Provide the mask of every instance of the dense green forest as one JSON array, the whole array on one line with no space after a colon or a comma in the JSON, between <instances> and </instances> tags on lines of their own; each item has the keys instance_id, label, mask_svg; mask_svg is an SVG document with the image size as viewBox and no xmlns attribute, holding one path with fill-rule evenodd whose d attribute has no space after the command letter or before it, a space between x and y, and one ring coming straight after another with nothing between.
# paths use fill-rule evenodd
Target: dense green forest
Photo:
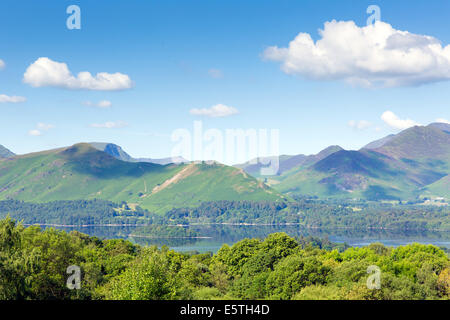
<instances>
[{"instance_id":1,"label":"dense green forest","mask_svg":"<svg viewBox=\"0 0 450 320\"><path fill-rule=\"evenodd\" d=\"M450 260L446 253L433 245L414 244L393 249L376 243L364 248L336 248L331 243L310 239L295 239L283 233L272 234L263 240L255 239L245 239L231 246L225 245L215 254L189 254L176 252L164 247L142 247L123 240L102 240L76 232L67 233L53 229L41 230L37 225L26 228L9 218L0 221L0 299L91 299L126 300L141 299L145 300L200 299L359 299L377 300L394 299L450 299ZM68 265L80 266L82 279L80 290L71 290L66 287ZM369 266L377 266L381 271L380 289L369 289L367 283Z\"/></svg>"},{"instance_id":2,"label":"dense green forest","mask_svg":"<svg viewBox=\"0 0 450 320\"><path fill-rule=\"evenodd\" d=\"M415 230L450 230L450 206L397 205L369 202L335 202L312 200L298 200L294 202L275 202L227 201L205 202L194 208L175 208L164 215L168 220L181 224L197 223L201 222L208 223L249 223L272 224L297 223L306 227L321 228L357 228L361 229L374 228Z\"/></svg>"},{"instance_id":3,"label":"dense green forest","mask_svg":"<svg viewBox=\"0 0 450 320\"><path fill-rule=\"evenodd\" d=\"M57 201L41 203L34 203L15 200L10 200L0 201L0 217L5 217L8 215L27 224L46 224L69 225L88 225L111 224L138 224L159 223L165 221L162 217L151 213L137 206L130 208L126 202L116 203L104 200L95 199L91 200Z\"/></svg>"},{"instance_id":4,"label":"dense green forest","mask_svg":"<svg viewBox=\"0 0 450 320\"><path fill-rule=\"evenodd\" d=\"M29 224L89 225L112 224L181 224L185 225L194 224L224 223L247 224L298 224L310 228L344 228L365 229L378 228L404 230L437 230L450 231L450 206L428 206L413 204L407 204L397 205L389 203L359 202L334 202L311 199L299 199L289 202L243 201L225 201L203 202L196 207L174 208L163 215L150 212L139 207L124 202L118 203L102 200L90 200L58 201L43 203L32 203L14 200L0 201L0 219L8 215L17 220Z\"/></svg>"}]
</instances>

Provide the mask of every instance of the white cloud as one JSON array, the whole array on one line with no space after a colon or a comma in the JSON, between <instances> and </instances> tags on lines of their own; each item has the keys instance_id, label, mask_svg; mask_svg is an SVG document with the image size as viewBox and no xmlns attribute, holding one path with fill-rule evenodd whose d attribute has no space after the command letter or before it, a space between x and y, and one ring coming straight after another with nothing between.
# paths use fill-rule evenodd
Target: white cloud
<instances>
[{"instance_id":1,"label":"white cloud","mask_svg":"<svg viewBox=\"0 0 450 320\"><path fill-rule=\"evenodd\" d=\"M94 78L90 72L81 72L75 77L69 69L66 63L55 62L50 59L45 57L41 57L28 67L24 75L23 81L28 84L34 87L44 87L48 86L55 87L59 87L69 89L81 89L107 91L122 90L131 88L132 82L128 75L120 73L116 73L112 74L104 72L97 73Z\"/></svg>"},{"instance_id":2,"label":"white cloud","mask_svg":"<svg viewBox=\"0 0 450 320\"><path fill-rule=\"evenodd\" d=\"M98 123L91 124L90 126L94 128L104 128L109 129L118 128L122 128L128 126L128 123L127 123L123 121L118 121L116 122L107 122L98 124Z\"/></svg>"},{"instance_id":3,"label":"white cloud","mask_svg":"<svg viewBox=\"0 0 450 320\"><path fill-rule=\"evenodd\" d=\"M54 125L43 123L38 123L37 126L37 128L41 130L45 130L46 131L51 129L54 128Z\"/></svg>"},{"instance_id":4,"label":"white cloud","mask_svg":"<svg viewBox=\"0 0 450 320\"><path fill-rule=\"evenodd\" d=\"M101 108L109 108L113 105L112 104L110 101L107 100L103 100L96 103L89 101L87 101L83 102L84 105L89 106Z\"/></svg>"},{"instance_id":5,"label":"white cloud","mask_svg":"<svg viewBox=\"0 0 450 320\"><path fill-rule=\"evenodd\" d=\"M221 70L217 69L210 69L209 68L208 73L212 78L217 79L223 78L223 72Z\"/></svg>"},{"instance_id":6,"label":"white cloud","mask_svg":"<svg viewBox=\"0 0 450 320\"><path fill-rule=\"evenodd\" d=\"M403 130L420 124L410 119L401 119L391 111L387 111L382 114L381 119L388 125L392 128L395 129L399 130Z\"/></svg>"},{"instance_id":7,"label":"white cloud","mask_svg":"<svg viewBox=\"0 0 450 320\"><path fill-rule=\"evenodd\" d=\"M0 94L0 103L19 103L27 101L25 97L17 96L10 96L2 94Z\"/></svg>"},{"instance_id":8,"label":"white cloud","mask_svg":"<svg viewBox=\"0 0 450 320\"><path fill-rule=\"evenodd\" d=\"M439 118L435 120L437 121L435 122L450 124L450 120L448 120L443 118Z\"/></svg>"},{"instance_id":9,"label":"white cloud","mask_svg":"<svg viewBox=\"0 0 450 320\"><path fill-rule=\"evenodd\" d=\"M212 117L225 117L233 115L239 113L237 109L233 107L224 105L222 104L218 104L208 108L204 108L200 109L196 108L190 110L191 115L196 115Z\"/></svg>"},{"instance_id":10,"label":"white cloud","mask_svg":"<svg viewBox=\"0 0 450 320\"><path fill-rule=\"evenodd\" d=\"M314 42L308 33L299 33L295 39L291 41L287 48L280 48L276 46L267 48L263 54L264 59L281 62L281 69L288 74L298 75L315 80L343 80L350 83L367 87L376 86L390 87L415 85L450 80L450 45L443 47L437 39L430 36L414 34L394 29L390 24L379 21L372 25L359 27L352 21L333 21L325 23L323 30L319 30L320 39Z\"/></svg>"},{"instance_id":11,"label":"white cloud","mask_svg":"<svg viewBox=\"0 0 450 320\"><path fill-rule=\"evenodd\" d=\"M41 136L43 133L43 131L47 131L55 127L53 126L55 125L40 122L40 123L37 124L36 129L34 129L29 131L28 134L32 136Z\"/></svg>"},{"instance_id":12,"label":"white cloud","mask_svg":"<svg viewBox=\"0 0 450 320\"><path fill-rule=\"evenodd\" d=\"M29 135L34 136L41 136L42 134L42 132L36 129L32 129L34 130L30 130L29 133L28 131Z\"/></svg>"},{"instance_id":13,"label":"white cloud","mask_svg":"<svg viewBox=\"0 0 450 320\"><path fill-rule=\"evenodd\" d=\"M349 126L355 129L362 130L369 128L372 124L369 122L365 120L355 121L356 120L352 120L348 122L348 124Z\"/></svg>"},{"instance_id":14,"label":"white cloud","mask_svg":"<svg viewBox=\"0 0 450 320\"><path fill-rule=\"evenodd\" d=\"M6 64L5 63L1 58L0 60L0 70L4 68Z\"/></svg>"}]
</instances>

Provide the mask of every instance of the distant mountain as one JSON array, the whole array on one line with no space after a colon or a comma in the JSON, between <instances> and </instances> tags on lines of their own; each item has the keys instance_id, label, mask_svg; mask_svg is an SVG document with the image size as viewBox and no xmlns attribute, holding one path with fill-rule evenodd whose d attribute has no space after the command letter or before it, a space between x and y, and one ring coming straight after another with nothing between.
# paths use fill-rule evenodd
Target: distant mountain
<instances>
[{"instance_id":1,"label":"distant mountain","mask_svg":"<svg viewBox=\"0 0 450 320\"><path fill-rule=\"evenodd\" d=\"M77 144L70 147L17 156L7 161L0 161L0 200L13 199L35 202L44 202L58 200L103 199L117 202L126 201L131 204L136 204L156 212L164 212L175 207L196 206L202 201L229 200L275 201L285 199L285 197L241 170L216 163L196 163L176 165L162 165L150 163L121 161L110 155L93 147L89 144ZM115 148L104 147L110 151Z\"/></svg>"},{"instance_id":2,"label":"distant mountain","mask_svg":"<svg viewBox=\"0 0 450 320\"><path fill-rule=\"evenodd\" d=\"M363 147L363 149L375 149L381 147L395 137L395 134L391 134L383 138L372 142Z\"/></svg>"},{"instance_id":3,"label":"distant mountain","mask_svg":"<svg viewBox=\"0 0 450 320\"><path fill-rule=\"evenodd\" d=\"M374 200L387 199L414 199L418 197L427 195L438 196L448 196L448 176L450 172L450 142L449 125L440 123L427 126L418 126L407 129L398 134L389 136L369 144L358 151L347 151L343 150L333 153L309 166L286 172L270 181L270 185L284 193L323 197L361 198Z\"/></svg>"},{"instance_id":4,"label":"distant mountain","mask_svg":"<svg viewBox=\"0 0 450 320\"><path fill-rule=\"evenodd\" d=\"M191 162L181 157L169 157L167 158L154 159L152 158L135 158L134 161L139 162L145 162L158 164L163 165L172 164L185 164Z\"/></svg>"},{"instance_id":5,"label":"distant mountain","mask_svg":"<svg viewBox=\"0 0 450 320\"><path fill-rule=\"evenodd\" d=\"M197 162L174 164L172 159L134 159L119 146L107 143L78 144L70 147L16 156L4 147L0 148L3 157L0 161L0 199L13 199L36 202L44 202L56 200L104 199L117 202L126 201L157 212L164 212L175 207L197 206L201 201L232 200L273 201L286 201L291 195L314 196L321 198L358 198L372 200L390 200L394 199L413 200L422 197L443 197L450 201L450 125L441 123L436 123L426 126L416 126L374 142L357 151L344 150L338 146L332 146L315 155L281 156L278 175L267 177L259 176L262 164L247 163L235 168L212 162Z\"/></svg>"},{"instance_id":6,"label":"distant mountain","mask_svg":"<svg viewBox=\"0 0 450 320\"><path fill-rule=\"evenodd\" d=\"M375 151L397 159L405 158L410 159L438 159L442 158L446 159L450 157L450 134L440 129L433 125L427 126L416 126L403 131L391 138L386 143L379 147L372 149Z\"/></svg>"},{"instance_id":7,"label":"distant mountain","mask_svg":"<svg viewBox=\"0 0 450 320\"><path fill-rule=\"evenodd\" d=\"M338 151L343 150L340 146L330 146L315 155L305 155L301 154L297 155L283 155L279 157L279 169L277 175L281 175L291 170L298 168L302 168L313 164L317 162ZM235 167L243 169L248 173L257 177L261 176L261 168L264 168L266 163L270 163L271 158L258 158L243 164L235 165Z\"/></svg>"},{"instance_id":8,"label":"distant mountain","mask_svg":"<svg viewBox=\"0 0 450 320\"><path fill-rule=\"evenodd\" d=\"M110 155L119 160L130 162L133 162L134 159L119 146L115 144L109 143L104 143L94 142L89 144L91 145L91 146L98 150L105 152Z\"/></svg>"},{"instance_id":9,"label":"distant mountain","mask_svg":"<svg viewBox=\"0 0 450 320\"><path fill-rule=\"evenodd\" d=\"M8 149L1 145L0 146L0 158L10 158L15 156L15 154Z\"/></svg>"},{"instance_id":10,"label":"distant mountain","mask_svg":"<svg viewBox=\"0 0 450 320\"><path fill-rule=\"evenodd\" d=\"M450 134L450 124L446 123L433 123L429 125L429 127L433 127L441 130L445 132Z\"/></svg>"},{"instance_id":11,"label":"distant mountain","mask_svg":"<svg viewBox=\"0 0 450 320\"><path fill-rule=\"evenodd\" d=\"M98 150L105 152L119 160L130 162L144 162L165 165L173 163L178 164L184 163L188 163L189 161L181 157L167 158L158 159L146 158L133 158L127 153L119 146L115 144L109 143L102 143L94 142L89 144Z\"/></svg>"}]
</instances>

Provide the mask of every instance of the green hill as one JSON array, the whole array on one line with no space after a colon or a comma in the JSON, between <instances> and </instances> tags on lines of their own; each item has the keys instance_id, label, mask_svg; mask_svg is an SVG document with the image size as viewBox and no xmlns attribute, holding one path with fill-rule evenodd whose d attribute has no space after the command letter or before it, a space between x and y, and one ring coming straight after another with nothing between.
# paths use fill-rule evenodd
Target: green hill
<instances>
[{"instance_id":1,"label":"green hill","mask_svg":"<svg viewBox=\"0 0 450 320\"><path fill-rule=\"evenodd\" d=\"M149 163L129 162L121 161L87 144L78 144L70 147L24 155L9 159L0 160L0 200L13 199L35 202L45 202L57 200L101 199L117 202L124 201L157 212L162 212L180 206L195 206L202 201L225 200L261 200L274 201L284 199L282 195L238 169L218 164L194 163L182 165L161 165Z\"/></svg>"},{"instance_id":2,"label":"green hill","mask_svg":"<svg viewBox=\"0 0 450 320\"><path fill-rule=\"evenodd\" d=\"M450 175L447 175L434 183L429 185L425 188L424 187L423 195L435 198L436 197L443 197L447 199L448 201L450 198Z\"/></svg>"}]
</instances>

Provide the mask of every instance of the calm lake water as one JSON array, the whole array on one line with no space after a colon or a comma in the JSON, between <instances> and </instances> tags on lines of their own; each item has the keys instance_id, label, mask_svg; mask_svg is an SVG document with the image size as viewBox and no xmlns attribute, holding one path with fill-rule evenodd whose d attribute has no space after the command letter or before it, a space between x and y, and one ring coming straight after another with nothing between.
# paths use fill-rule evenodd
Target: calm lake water
<instances>
[{"instance_id":1,"label":"calm lake water","mask_svg":"<svg viewBox=\"0 0 450 320\"><path fill-rule=\"evenodd\" d=\"M412 243L433 244L440 247L450 248L450 232L430 232L408 231L374 230L350 230L346 229L332 230L308 229L298 226L241 226L219 225L211 225L207 226L191 226L189 228L197 232L200 238L191 239L181 238L146 238L142 231L142 227L125 227L121 226L117 227L109 226L58 228L68 231L76 230L86 234L104 239L125 239L141 245L154 245L161 246L165 245L175 250L180 251L217 252L224 243L231 245L245 238L264 238L271 233L280 232L284 232L292 236L311 236L323 238L327 238L331 241L337 243L346 243L351 246L359 247L368 245L377 242L382 243L387 246L395 247ZM136 233L142 235L141 237L135 237Z\"/></svg>"}]
</instances>

